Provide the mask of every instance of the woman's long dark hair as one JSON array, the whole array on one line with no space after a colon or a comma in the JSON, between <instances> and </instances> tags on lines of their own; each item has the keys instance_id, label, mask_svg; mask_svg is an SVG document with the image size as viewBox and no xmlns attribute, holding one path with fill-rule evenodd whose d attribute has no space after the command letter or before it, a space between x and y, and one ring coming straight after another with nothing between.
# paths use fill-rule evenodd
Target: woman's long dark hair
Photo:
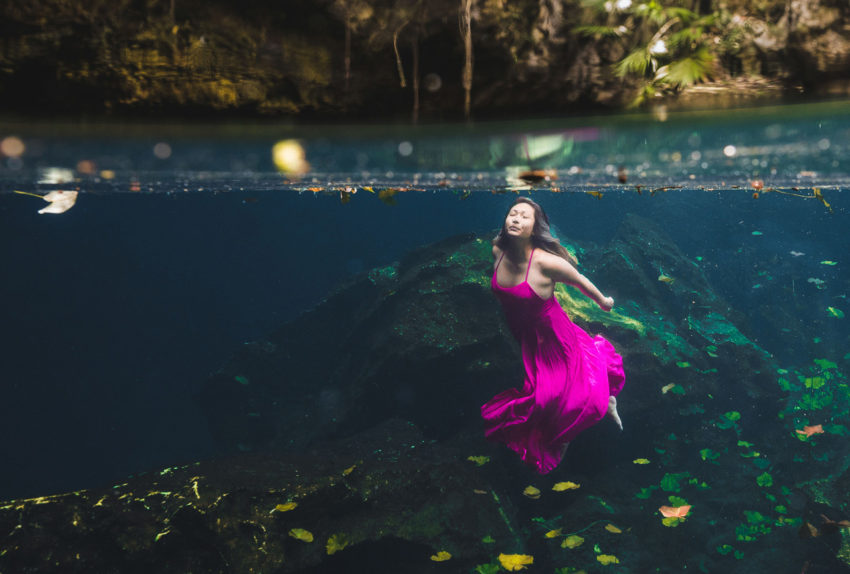
<instances>
[{"instance_id":1,"label":"woman's long dark hair","mask_svg":"<svg viewBox=\"0 0 850 574\"><path fill-rule=\"evenodd\" d=\"M518 197L509 208L503 220L503 225L499 233L493 240L493 244L503 250L507 250L509 238L508 239L506 220L509 213L517 204L524 203L530 205L534 211L534 224L532 232L531 241L533 246L544 250L559 256L563 258L576 267L578 264L577 260L551 235L549 221L545 213L539 204L526 197Z\"/></svg>"}]
</instances>

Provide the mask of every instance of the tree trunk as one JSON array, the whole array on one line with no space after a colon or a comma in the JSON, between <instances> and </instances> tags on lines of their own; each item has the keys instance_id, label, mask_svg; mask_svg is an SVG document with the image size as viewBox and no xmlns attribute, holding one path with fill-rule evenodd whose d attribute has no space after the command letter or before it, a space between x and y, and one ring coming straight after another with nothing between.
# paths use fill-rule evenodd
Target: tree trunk
<instances>
[{"instance_id":1,"label":"tree trunk","mask_svg":"<svg viewBox=\"0 0 850 574\"><path fill-rule=\"evenodd\" d=\"M471 6L472 0L461 0L460 22L461 34L464 40L465 60L462 77L462 84L465 92L464 101L464 114L467 121L471 118L471 95L472 79L473 59L472 48L471 25Z\"/></svg>"},{"instance_id":2,"label":"tree trunk","mask_svg":"<svg viewBox=\"0 0 850 574\"><path fill-rule=\"evenodd\" d=\"M419 110L419 89L420 85L419 78L419 61L418 38L418 34L414 36L412 41L413 61L413 70L412 74L413 82L413 100L412 123L417 124L418 122Z\"/></svg>"},{"instance_id":3,"label":"tree trunk","mask_svg":"<svg viewBox=\"0 0 850 574\"><path fill-rule=\"evenodd\" d=\"M401 31L408 22L404 22L399 28L397 28L393 34L393 47L396 59L397 66L400 79L400 84L402 88L406 88L406 82L404 74L403 65L400 54L398 48L398 36Z\"/></svg>"},{"instance_id":4,"label":"tree trunk","mask_svg":"<svg viewBox=\"0 0 850 574\"><path fill-rule=\"evenodd\" d=\"M344 72L344 93L347 98L349 91L351 59L351 19L347 18L345 23Z\"/></svg>"}]
</instances>

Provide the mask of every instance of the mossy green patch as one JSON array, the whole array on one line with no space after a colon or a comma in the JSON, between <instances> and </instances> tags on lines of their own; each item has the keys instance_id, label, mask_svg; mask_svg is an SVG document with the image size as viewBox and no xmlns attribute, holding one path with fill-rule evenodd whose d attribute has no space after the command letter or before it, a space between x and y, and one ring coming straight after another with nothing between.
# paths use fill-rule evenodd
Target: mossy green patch
<instances>
[{"instance_id":1,"label":"mossy green patch","mask_svg":"<svg viewBox=\"0 0 850 574\"><path fill-rule=\"evenodd\" d=\"M756 346L746 337L730 322L722 315L713 311L700 318L692 315L688 315L688 323L690 328L715 345L726 343L732 343L738 345L747 345Z\"/></svg>"}]
</instances>

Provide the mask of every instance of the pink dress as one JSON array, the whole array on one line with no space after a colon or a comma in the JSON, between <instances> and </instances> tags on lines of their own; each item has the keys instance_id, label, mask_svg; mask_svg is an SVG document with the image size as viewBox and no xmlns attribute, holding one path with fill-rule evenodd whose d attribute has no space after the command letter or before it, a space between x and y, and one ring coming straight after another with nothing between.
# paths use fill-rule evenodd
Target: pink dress
<instances>
[{"instance_id":1,"label":"pink dress","mask_svg":"<svg viewBox=\"0 0 850 574\"><path fill-rule=\"evenodd\" d=\"M580 433L606 416L610 396L619 394L625 380L622 359L610 342L598 335L593 338L573 323L554 297L543 299L528 284L528 268L524 281L515 287L503 287L498 284L497 275L501 257L492 276L491 288L502 304L509 327L521 346L525 377L522 389L510 389L498 394L480 408L485 422L485 436L491 440L502 442L518 453L524 462L544 474L555 468L561 460L564 444L573 440Z\"/></svg>"}]
</instances>

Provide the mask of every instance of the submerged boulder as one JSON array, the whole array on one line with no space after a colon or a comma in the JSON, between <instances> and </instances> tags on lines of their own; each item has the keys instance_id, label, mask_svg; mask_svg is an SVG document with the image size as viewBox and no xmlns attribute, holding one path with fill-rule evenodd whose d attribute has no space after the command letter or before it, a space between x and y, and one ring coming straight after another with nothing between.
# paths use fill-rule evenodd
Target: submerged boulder
<instances>
[{"instance_id":1,"label":"submerged boulder","mask_svg":"<svg viewBox=\"0 0 850 574\"><path fill-rule=\"evenodd\" d=\"M373 270L349 281L316 307L263 340L245 344L204 385L199 398L217 441L227 450L251 450L261 448L302 449L314 442L348 436L395 415L415 422L429 438L444 439L464 430L480 429L479 406L496 393L523 382L519 353L489 287L492 266L489 242L477 236L460 236L420 249L397 264ZM559 285L555 295L574 321L592 333L603 333L625 357L627 378L623 409L627 416L645 416L661 426L670 422L657 412L660 403L686 404L711 402L703 407L716 415L753 404L779 411L779 394L770 357L740 330L741 316L715 294L701 270L650 222L631 215L608 246L579 248L583 271L618 300L615 310L607 314L573 288ZM675 392L661 399L663 386L675 383ZM760 432L770 432L770 425L760 424Z\"/></svg>"}]
</instances>

